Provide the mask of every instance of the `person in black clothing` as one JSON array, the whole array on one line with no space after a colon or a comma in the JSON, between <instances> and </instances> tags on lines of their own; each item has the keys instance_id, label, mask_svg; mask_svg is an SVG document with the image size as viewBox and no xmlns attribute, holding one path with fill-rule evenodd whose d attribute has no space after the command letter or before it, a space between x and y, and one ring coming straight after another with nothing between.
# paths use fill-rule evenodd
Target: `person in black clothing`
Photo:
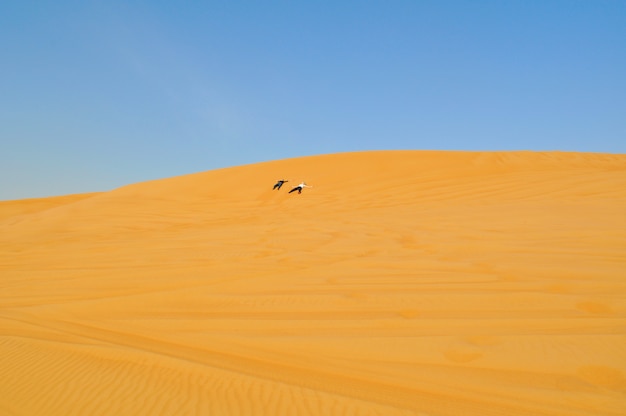
<instances>
[{"instance_id":1,"label":"person in black clothing","mask_svg":"<svg viewBox=\"0 0 626 416\"><path fill-rule=\"evenodd\" d=\"M286 180L280 180L274 185L273 190L280 190L281 186L286 182L289 182Z\"/></svg>"}]
</instances>

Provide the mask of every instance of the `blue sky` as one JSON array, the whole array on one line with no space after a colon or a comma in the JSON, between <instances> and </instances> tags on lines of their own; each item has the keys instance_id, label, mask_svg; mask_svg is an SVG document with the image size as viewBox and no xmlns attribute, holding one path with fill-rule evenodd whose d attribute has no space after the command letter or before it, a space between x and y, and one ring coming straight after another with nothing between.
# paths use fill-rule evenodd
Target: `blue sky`
<instances>
[{"instance_id":1,"label":"blue sky","mask_svg":"<svg viewBox=\"0 0 626 416\"><path fill-rule=\"evenodd\" d=\"M0 2L0 200L16 199L108 190L131 183L262 161L336 152L387 149L496 150L548 150L626 153L626 2L617 0L381 1L65 1L9 0Z\"/></svg>"}]
</instances>

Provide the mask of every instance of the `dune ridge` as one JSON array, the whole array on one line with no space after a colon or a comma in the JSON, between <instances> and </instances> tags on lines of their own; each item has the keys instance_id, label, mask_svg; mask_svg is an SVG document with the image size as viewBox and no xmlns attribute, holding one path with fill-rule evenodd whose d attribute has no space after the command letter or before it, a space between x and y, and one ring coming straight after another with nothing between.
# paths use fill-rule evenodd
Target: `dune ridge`
<instances>
[{"instance_id":1,"label":"dune ridge","mask_svg":"<svg viewBox=\"0 0 626 416\"><path fill-rule=\"evenodd\" d=\"M621 415L626 407L626 189L626 155L553 152L372 151L312 156L253 164L134 184L106 192L0 203L0 414L15 415L278 415ZM300 195L287 192L302 180L313 186ZM271 190L276 179L289 179L280 191Z\"/></svg>"}]
</instances>

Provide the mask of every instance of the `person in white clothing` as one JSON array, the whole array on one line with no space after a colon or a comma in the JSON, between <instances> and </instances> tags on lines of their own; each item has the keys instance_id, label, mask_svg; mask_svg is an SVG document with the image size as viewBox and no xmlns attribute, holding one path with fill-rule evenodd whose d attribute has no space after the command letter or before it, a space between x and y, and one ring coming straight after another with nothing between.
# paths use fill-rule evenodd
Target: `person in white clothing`
<instances>
[{"instance_id":1,"label":"person in white clothing","mask_svg":"<svg viewBox=\"0 0 626 416\"><path fill-rule=\"evenodd\" d=\"M304 182L302 182L297 186L290 190L289 193L291 193L295 191L298 191L299 195L300 194L303 188L308 187L313 187L308 185Z\"/></svg>"}]
</instances>

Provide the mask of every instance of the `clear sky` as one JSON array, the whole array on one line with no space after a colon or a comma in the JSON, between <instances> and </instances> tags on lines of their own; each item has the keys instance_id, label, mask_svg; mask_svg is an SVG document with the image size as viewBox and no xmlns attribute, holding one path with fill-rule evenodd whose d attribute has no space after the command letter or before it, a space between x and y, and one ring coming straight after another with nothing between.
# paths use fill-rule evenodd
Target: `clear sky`
<instances>
[{"instance_id":1,"label":"clear sky","mask_svg":"<svg viewBox=\"0 0 626 416\"><path fill-rule=\"evenodd\" d=\"M626 0L366 1L225 1L7 0L0 2L0 200L16 199L108 190L136 182L270 160L336 152L389 149L496 150L554 150L588 152L626 153Z\"/></svg>"}]
</instances>

